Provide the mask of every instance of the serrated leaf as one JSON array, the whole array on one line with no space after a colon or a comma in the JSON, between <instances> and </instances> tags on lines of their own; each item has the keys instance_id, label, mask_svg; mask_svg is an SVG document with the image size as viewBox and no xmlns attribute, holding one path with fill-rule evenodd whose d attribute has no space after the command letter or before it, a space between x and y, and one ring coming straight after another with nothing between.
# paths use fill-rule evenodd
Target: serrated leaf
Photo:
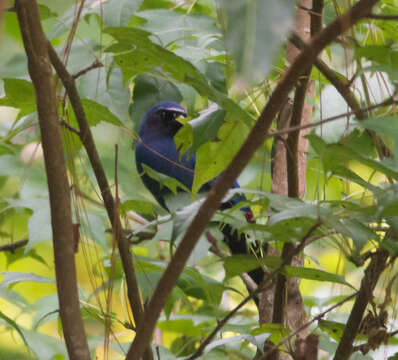
<instances>
[{"instance_id":1,"label":"serrated leaf","mask_svg":"<svg viewBox=\"0 0 398 360\"><path fill-rule=\"evenodd\" d=\"M177 194L177 189L180 188L184 190L185 192L190 193L190 190L184 185L174 178L169 177L154 170L145 164L142 164L143 169L145 173L145 174L159 182L160 186L162 187L164 186L168 188L175 197ZM185 196L182 193L181 196ZM172 197L171 200L173 200Z\"/></svg>"},{"instance_id":2,"label":"serrated leaf","mask_svg":"<svg viewBox=\"0 0 398 360\"><path fill-rule=\"evenodd\" d=\"M201 14L183 14L179 12L168 9L154 9L152 10L140 11L137 15L147 21L141 27L150 32L156 34L162 45L177 44L184 48L187 46L187 37L191 38L189 44L190 46L195 40L204 42L204 38L209 42L213 41L220 36L220 31L217 27L214 18L209 17ZM208 53L210 51L206 49Z\"/></svg>"},{"instance_id":3,"label":"serrated leaf","mask_svg":"<svg viewBox=\"0 0 398 360\"><path fill-rule=\"evenodd\" d=\"M103 4L97 7L97 11L101 18L105 26L127 26L131 16L138 11L141 5L143 0L108 0ZM100 6L103 6L102 10L100 10Z\"/></svg>"},{"instance_id":4,"label":"serrated leaf","mask_svg":"<svg viewBox=\"0 0 398 360\"><path fill-rule=\"evenodd\" d=\"M116 63L121 69L126 80L140 73L148 73L166 80L170 79L190 85L203 96L207 97L214 102L218 104L227 111L231 113L235 121L242 121L248 125L251 123L251 116L232 100L212 87L207 80L204 75L189 62L177 55L156 44L150 40L151 33L146 31L134 28L123 28L109 27L103 31L111 36L117 41L105 51L114 53L114 59Z\"/></svg>"}]
</instances>

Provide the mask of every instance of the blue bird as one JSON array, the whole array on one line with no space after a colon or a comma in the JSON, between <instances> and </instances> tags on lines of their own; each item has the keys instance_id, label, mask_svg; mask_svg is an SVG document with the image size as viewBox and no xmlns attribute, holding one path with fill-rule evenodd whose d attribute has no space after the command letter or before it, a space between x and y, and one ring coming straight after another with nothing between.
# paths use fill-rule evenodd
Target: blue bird
<instances>
[{"instance_id":1,"label":"blue bird","mask_svg":"<svg viewBox=\"0 0 398 360\"><path fill-rule=\"evenodd\" d=\"M180 157L178 150L174 141L174 137L183 125L177 121L177 117L186 117L186 112L184 108L176 102L170 101L165 101L159 103L147 112L141 123L139 131L139 141L137 141L135 150L136 156L136 166L144 184L163 208L169 210L164 199L172 192L166 187L161 185L158 181L146 174L144 166L151 168L157 172L175 179L188 189L191 190L192 188L196 158L195 154L189 157L188 152ZM238 235L237 231L227 224L222 224L221 229L224 235L224 239L233 254L248 254L245 234ZM256 269L248 273L258 285L263 278L263 271L260 269ZM216 178L202 186L200 191L208 191L218 179ZM245 216L250 223L253 216L250 209L244 208ZM222 209L232 207L238 200L235 199L222 205ZM233 187L239 187L237 181ZM184 191L181 187L177 191Z\"/></svg>"}]
</instances>

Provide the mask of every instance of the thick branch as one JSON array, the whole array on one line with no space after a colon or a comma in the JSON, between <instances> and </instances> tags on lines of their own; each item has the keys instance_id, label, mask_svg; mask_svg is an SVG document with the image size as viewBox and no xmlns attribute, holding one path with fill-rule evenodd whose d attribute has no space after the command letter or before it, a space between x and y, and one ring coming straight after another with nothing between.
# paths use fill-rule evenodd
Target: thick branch
<instances>
[{"instance_id":1,"label":"thick branch","mask_svg":"<svg viewBox=\"0 0 398 360\"><path fill-rule=\"evenodd\" d=\"M359 120L363 120L367 114L361 111L360 105L356 99L354 94L350 90L348 86L348 81L346 82L342 81L341 78L320 59L316 59L314 64L317 68L336 89L345 100L350 108L354 111L356 116ZM305 49L308 45L296 34L291 34L290 40L297 48L301 49Z\"/></svg>"},{"instance_id":2,"label":"thick branch","mask_svg":"<svg viewBox=\"0 0 398 360\"><path fill-rule=\"evenodd\" d=\"M47 49L47 40L42 29L36 1L27 0L16 0L15 5L24 45L28 60L28 69L35 91L37 108L49 193L54 251L55 269L61 320L67 348L70 359L90 359L90 355L80 310L77 286L76 272L73 245L73 232L70 193L62 144L60 124L58 118L56 94L52 76L52 71Z\"/></svg>"},{"instance_id":3,"label":"thick branch","mask_svg":"<svg viewBox=\"0 0 398 360\"><path fill-rule=\"evenodd\" d=\"M263 144L274 118L282 106L297 80L304 70L308 68L315 60L319 53L331 42L357 22L368 14L377 0L362 0L357 3L349 10L330 24L310 42L309 47L300 54L280 82L272 94L266 106L243 145L222 175L216 185L211 191L188 228L172 260L166 269L156 288L145 312L143 320L137 330L137 334L127 354L127 360L137 360L141 358L145 348L150 340L158 318L167 299L182 271L190 255L200 236L218 208L223 197L259 147Z\"/></svg>"},{"instance_id":4,"label":"thick branch","mask_svg":"<svg viewBox=\"0 0 398 360\"><path fill-rule=\"evenodd\" d=\"M357 334L365 311L368 304L371 300L373 296L373 292L381 274L386 267L387 261L389 254L387 250L382 249L374 253L362 279L360 288L351 312L335 354L334 360L347 360L351 355L353 347L353 343Z\"/></svg>"},{"instance_id":5,"label":"thick branch","mask_svg":"<svg viewBox=\"0 0 398 360\"><path fill-rule=\"evenodd\" d=\"M291 329L294 330L302 325L306 320L306 315L302 298L300 293L299 284L300 280L293 278L287 279L281 272L277 277L274 294L272 320L273 323L278 323L282 324L286 323L285 317L286 315L288 327L292 323ZM289 197L296 198L302 198L305 193L306 161L306 154L308 146L308 140L304 137L308 132L308 130L302 132L298 131L289 132L286 142L285 160L284 165L286 169L287 179L287 192ZM309 81L312 65L305 68L305 70L297 82L292 109L290 124L291 127L299 126L310 123L312 118L312 105L305 102L307 96L311 98L314 96L314 83ZM297 10L295 30L304 38L308 39L320 31L322 22L322 1L318 1L317 17L314 12L308 13L300 9ZM283 247L281 256L284 261L289 254L294 246L291 242L286 242ZM288 59L291 63L298 55L298 50L291 44L289 44L287 54L295 57L292 59ZM279 353L276 351L270 354L270 358L275 360L280 358ZM300 5L307 6L311 6L313 2L312 0L301 1ZM316 18L317 22L314 28L310 22ZM302 266L302 259L295 260ZM307 33L309 28L311 28L311 34ZM305 337L305 334L300 334L301 337Z\"/></svg>"},{"instance_id":6,"label":"thick branch","mask_svg":"<svg viewBox=\"0 0 398 360\"><path fill-rule=\"evenodd\" d=\"M126 279L129 300L133 313L135 321L138 323L141 317L142 309L137 281L135 275L133 260L129 248L129 244L127 240L121 233L120 217L114 215L114 201L105 172L99 157L91 131L86 117L85 112L75 85L75 78L69 74L53 47L48 43L48 50L50 57L52 63L65 88L70 100L80 129L79 134L81 140L85 148L92 167L97 180L109 219L115 232L115 238L119 239L118 246Z\"/></svg>"}]
</instances>

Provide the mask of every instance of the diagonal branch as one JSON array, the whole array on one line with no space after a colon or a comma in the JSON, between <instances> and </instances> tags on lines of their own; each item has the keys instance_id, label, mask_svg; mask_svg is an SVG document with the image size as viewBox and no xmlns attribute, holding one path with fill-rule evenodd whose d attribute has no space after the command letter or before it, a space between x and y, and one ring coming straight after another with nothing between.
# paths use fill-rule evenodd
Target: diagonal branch
<instances>
[{"instance_id":1,"label":"diagonal branch","mask_svg":"<svg viewBox=\"0 0 398 360\"><path fill-rule=\"evenodd\" d=\"M90 355L81 315L77 287L76 271L73 244L73 232L70 194L65 161L61 138L61 131L58 117L56 93L52 75L52 71L47 49L47 40L42 28L36 1L26 0L16 0L15 5L24 45L28 60L28 70L34 86L39 122L49 193L54 252L55 269L61 320L67 348L70 359L90 359Z\"/></svg>"},{"instance_id":2,"label":"diagonal branch","mask_svg":"<svg viewBox=\"0 0 398 360\"><path fill-rule=\"evenodd\" d=\"M346 360L351 356L353 348L353 343L360 327L361 322L368 303L372 300L374 288L375 288L381 274L387 266L387 260L389 255L388 251L384 249L380 249L372 255L370 263L365 271L365 275L362 280L360 288L353 307L345 327L334 357L334 360Z\"/></svg>"},{"instance_id":3,"label":"diagonal branch","mask_svg":"<svg viewBox=\"0 0 398 360\"><path fill-rule=\"evenodd\" d=\"M362 109L354 94L350 89L350 82L341 75L336 73L333 69L329 68L327 64L320 59L316 59L314 63L315 66L335 88L344 99L349 107L351 108L358 120L362 121L367 119L369 113L366 109ZM377 135L376 133L370 130L366 131L373 140L375 144L380 158L387 157L391 157L391 151ZM290 41L298 48L303 50L308 45L296 34L292 34L290 37Z\"/></svg>"},{"instance_id":4,"label":"diagonal branch","mask_svg":"<svg viewBox=\"0 0 398 360\"><path fill-rule=\"evenodd\" d=\"M181 273L188 259L200 236L218 208L223 197L259 147L263 144L274 118L284 103L289 93L304 70L313 63L321 51L330 43L369 13L378 0L360 0L352 8L334 20L310 42L308 48L301 52L273 92L267 104L243 145L222 175L216 185L212 189L187 230L171 261L162 276L145 311L143 320L137 330L136 336L127 354L127 360L137 360L141 358L150 340L158 318L166 301Z\"/></svg>"}]
</instances>

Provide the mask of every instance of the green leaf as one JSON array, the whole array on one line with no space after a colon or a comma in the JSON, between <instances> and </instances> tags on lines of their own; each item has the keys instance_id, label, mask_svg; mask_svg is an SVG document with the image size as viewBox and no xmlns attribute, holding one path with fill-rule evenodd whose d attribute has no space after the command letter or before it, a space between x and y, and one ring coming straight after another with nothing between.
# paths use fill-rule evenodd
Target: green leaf
<instances>
[{"instance_id":1,"label":"green leaf","mask_svg":"<svg viewBox=\"0 0 398 360\"><path fill-rule=\"evenodd\" d=\"M343 276L331 273L316 269L310 268L290 266L284 266L282 273L286 276L294 277L311 280L331 282L345 285L349 286L353 288L350 284L346 282Z\"/></svg>"},{"instance_id":2,"label":"green leaf","mask_svg":"<svg viewBox=\"0 0 398 360\"><path fill-rule=\"evenodd\" d=\"M395 155L398 151L398 116L382 116L384 117L371 118L359 123L361 126L374 131L381 135L381 136L391 138L393 141L393 151ZM394 156L396 164L397 162L396 155Z\"/></svg>"},{"instance_id":3,"label":"green leaf","mask_svg":"<svg viewBox=\"0 0 398 360\"><path fill-rule=\"evenodd\" d=\"M173 44L173 46L179 46L183 49L187 47L200 48L206 46L199 43L205 39L207 46L211 46L212 41L216 40L220 36L220 32L216 25L215 19L201 14L185 14L169 9L153 9L155 10L140 11L137 15L147 21L141 27L154 34L163 46ZM208 48L204 49L209 52ZM190 41L187 43L188 37Z\"/></svg>"},{"instance_id":4,"label":"green leaf","mask_svg":"<svg viewBox=\"0 0 398 360\"><path fill-rule=\"evenodd\" d=\"M85 110L86 116L88 121L91 126L95 126L102 121L110 123L117 126L121 126L122 124L121 122L107 107L89 99L82 99L82 103Z\"/></svg>"},{"instance_id":5,"label":"green leaf","mask_svg":"<svg viewBox=\"0 0 398 360\"><path fill-rule=\"evenodd\" d=\"M48 19L48 18L57 17L58 15L58 14L50 10L47 6L40 4L38 4L38 7L40 18L42 21Z\"/></svg>"},{"instance_id":6,"label":"green leaf","mask_svg":"<svg viewBox=\"0 0 398 360\"><path fill-rule=\"evenodd\" d=\"M379 240L379 236L374 232L366 225L362 223L356 219L345 218L341 217L334 217L327 219L326 217L325 221L330 227L334 229L341 234L352 239L355 246L355 250L359 253L368 242L375 240Z\"/></svg>"},{"instance_id":7,"label":"green leaf","mask_svg":"<svg viewBox=\"0 0 398 360\"><path fill-rule=\"evenodd\" d=\"M66 359L67 357L67 353L65 345L63 341L51 336L45 335L36 331L28 330L23 330L23 332L31 350L33 351L36 356L36 358L41 360Z\"/></svg>"},{"instance_id":8,"label":"green leaf","mask_svg":"<svg viewBox=\"0 0 398 360\"><path fill-rule=\"evenodd\" d=\"M151 33L135 28L121 28L112 27L104 29L104 32L111 35L117 42L105 50L114 54L114 60L121 69L126 80L140 73L152 74L157 77L167 80L172 79L190 85L200 94L218 104L227 111L231 113L235 121L239 120L249 125L251 121L251 116L232 100L212 87L203 74L199 71L190 63L172 52L165 49L150 40Z\"/></svg>"},{"instance_id":9,"label":"green leaf","mask_svg":"<svg viewBox=\"0 0 398 360\"><path fill-rule=\"evenodd\" d=\"M333 169L333 174L336 175L340 176L348 180L350 180L360 185L365 188L374 192L377 191L377 187L366 181L358 175L348 168L347 168L343 166L334 166Z\"/></svg>"},{"instance_id":10,"label":"green leaf","mask_svg":"<svg viewBox=\"0 0 398 360\"><path fill-rule=\"evenodd\" d=\"M186 267L183 272L177 283L177 284L184 292L187 296L191 296L200 299L204 300L209 304L213 305L218 306L221 300L223 292L228 288L221 283L207 276L203 275L196 269L192 267Z\"/></svg>"},{"instance_id":11,"label":"green leaf","mask_svg":"<svg viewBox=\"0 0 398 360\"><path fill-rule=\"evenodd\" d=\"M218 176L229 164L241 146L247 134L247 128L240 122L226 122L220 128L218 134L219 141L208 142L199 148L196 159L195 174L192 191L194 195L198 192L202 185Z\"/></svg>"},{"instance_id":12,"label":"green leaf","mask_svg":"<svg viewBox=\"0 0 398 360\"><path fill-rule=\"evenodd\" d=\"M282 261L281 261L280 257L268 256L263 257L265 258L257 258L253 255L248 255L241 254L229 256L223 259L223 264L226 274L226 279L228 279L241 274L246 273L259 267L263 265L267 266L271 268L276 268L281 265Z\"/></svg>"},{"instance_id":13,"label":"green leaf","mask_svg":"<svg viewBox=\"0 0 398 360\"><path fill-rule=\"evenodd\" d=\"M359 125L366 128L370 129L378 133L383 136L388 136L395 140L398 140L398 116L382 116L384 117L370 118L360 122Z\"/></svg>"},{"instance_id":14,"label":"green leaf","mask_svg":"<svg viewBox=\"0 0 398 360\"><path fill-rule=\"evenodd\" d=\"M26 80L18 79L3 79L6 96L0 99L0 106L7 106L16 108L21 110L18 114L18 118L27 115L36 111L36 106L34 89L32 83Z\"/></svg>"},{"instance_id":15,"label":"green leaf","mask_svg":"<svg viewBox=\"0 0 398 360\"><path fill-rule=\"evenodd\" d=\"M288 336L290 332L289 329L288 329L284 327L280 324L264 324L250 331L250 335L256 336L264 334L270 334L269 338L267 339L275 344L278 343L283 339Z\"/></svg>"},{"instance_id":16,"label":"green leaf","mask_svg":"<svg viewBox=\"0 0 398 360\"><path fill-rule=\"evenodd\" d=\"M150 202L141 200L129 199L128 200L127 198L122 200L120 206L121 210L125 212L132 211L145 214L152 215L154 214L154 204Z\"/></svg>"},{"instance_id":17,"label":"green leaf","mask_svg":"<svg viewBox=\"0 0 398 360\"><path fill-rule=\"evenodd\" d=\"M100 15L103 22L105 26L120 26L122 27L127 26L131 16L138 11L142 3L142 0L109 0L102 4L96 7L98 15ZM102 7L102 10L99 8Z\"/></svg>"},{"instance_id":18,"label":"green leaf","mask_svg":"<svg viewBox=\"0 0 398 360\"><path fill-rule=\"evenodd\" d=\"M210 106L209 108L201 112L199 117L192 120L180 130L180 132L186 127L190 127L193 135L193 139L189 154L195 153L199 148L201 146L207 142L215 140L217 136L218 131L223 122L226 112L223 110L218 108L218 106ZM179 148L179 143L176 142L177 148ZM176 136L178 137L179 132Z\"/></svg>"},{"instance_id":19,"label":"green leaf","mask_svg":"<svg viewBox=\"0 0 398 360\"><path fill-rule=\"evenodd\" d=\"M327 320L319 320L318 323L321 330L327 332L334 340L339 341L340 341L342 335L345 328L345 324L333 321Z\"/></svg>"},{"instance_id":20,"label":"green leaf","mask_svg":"<svg viewBox=\"0 0 398 360\"><path fill-rule=\"evenodd\" d=\"M0 319L4 320L7 324L8 324L15 330L16 330L18 334L19 334L26 346L29 346L23 332L16 322L10 318L5 314L1 311L0 312Z\"/></svg>"},{"instance_id":21,"label":"green leaf","mask_svg":"<svg viewBox=\"0 0 398 360\"><path fill-rule=\"evenodd\" d=\"M364 57L374 62L387 65L398 66L398 51L394 50L390 48L385 45L370 45L363 47L355 47L355 55L357 58Z\"/></svg>"},{"instance_id":22,"label":"green leaf","mask_svg":"<svg viewBox=\"0 0 398 360\"><path fill-rule=\"evenodd\" d=\"M237 73L241 85L245 83L251 84L263 81L273 64L276 52L290 30L293 23L293 17L296 3L291 0L268 0L240 1L222 0L221 5L227 14L226 45L230 52L234 55Z\"/></svg>"},{"instance_id":23,"label":"green leaf","mask_svg":"<svg viewBox=\"0 0 398 360\"><path fill-rule=\"evenodd\" d=\"M299 203L290 205L284 209L273 215L271 217L269 221L269 225L273 225L281 221L298 218L307 218L315 220L324 218L329 217L332 213L329 204L303 202Z\"/></svg>"},{"instance_id":24,"label":"green leaf","mask_svg":"<svg viewBox=\"0 0 398 360\"><path fill-rule=\"evenodd\" d=\"M14 149L11 145L5 144L0 143L0 156L5 155L15 155L16 153Z\"/></svg>"},{"instance_id":25,"label":"green leaf","mask_svg":"<svg viewBox=\"0 0 398 360\"><path fill-rule=\"evenodd\" d=\"M195 326L193 321L189 319L172 319L164 321L160 321L156 324L160 329L164 331L176 333L180 333L184 334L188 336L194 336L196 337L201 335L202 331L196 326Z\"/></svg>"},{"instance_id":26,"label":"green leaf","mask_svg":"<svg viewBox=\"0 0 398 360\"><path fill-rule=\"evenodd\" d=\"M162 187L164 186L168 188L172 193L172 194L177 195L177 189L180 188L184 190L185 192L189 193L190 191L187 187L174 178L169 177L158 172L149 167L142 163L145 174L159 182L160 186Z\"/></svg>"},{"instance_id":27,"label":"green leaf","mask_svg":"<svg viewBox=\"0 0 398 360\"><path fill-rule=\"evenodd\" d=\"M398 172L386 166L381 162L368 157L364 156L359 152L341 143L326 144L321 138L313 134L312 134L307 137L315 151L320 155L325 171L329 171L333 172L336 167L339 172L342 166L346 166L351 161L357 161L369 167L374 170L382 173L389 177L394 178L398 177Z\"/></svg>"}]
</instances>

